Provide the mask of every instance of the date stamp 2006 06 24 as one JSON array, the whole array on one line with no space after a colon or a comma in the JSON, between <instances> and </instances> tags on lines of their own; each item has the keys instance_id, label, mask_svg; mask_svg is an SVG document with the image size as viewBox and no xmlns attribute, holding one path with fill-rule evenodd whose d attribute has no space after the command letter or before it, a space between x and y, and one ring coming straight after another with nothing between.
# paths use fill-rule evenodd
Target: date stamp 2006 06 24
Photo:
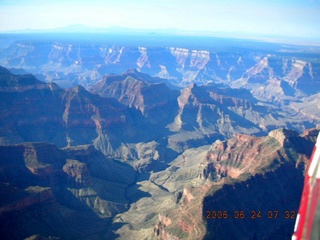
<instances>
[{"instance_id":1,"label":"date stamp 2006 06 24","mask_svg":"<svg viewBox=\"0 0 320 240\"><path fill-rule=\"evenodd\" d=\"M251 219L256 220L265 218L270 219L296 219L296 211L292 210L287 210L283 211L277 210L266 210L268 211L254 210L249 211L239 210L230 211L222 210L213 210L209 211L209 210L205 212L206 214L205 218L208 219L231 219L229 218L238 219Z\"/></svg>"}]
</instances>

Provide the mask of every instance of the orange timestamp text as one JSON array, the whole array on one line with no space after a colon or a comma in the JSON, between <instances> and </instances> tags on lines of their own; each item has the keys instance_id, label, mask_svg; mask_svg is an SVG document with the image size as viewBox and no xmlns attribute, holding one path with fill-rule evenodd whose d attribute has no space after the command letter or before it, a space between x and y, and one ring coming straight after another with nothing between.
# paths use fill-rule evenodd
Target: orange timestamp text
<instances>
[{"instance_id":1,"label":"orange timestamp text","mask_svg":"<svg viewBox=\"0 0 320 240\"><path fill-rule=\"evenodd\" d=\"M240 210L229 211L225 210L213 210L209 211L209 210L205 212L206 216L204 217L207 219L231 219L229 218L236 219L254 219L252 220L265 218L268 219L296 219L296 211L292 210L287 210L283 211L277 210L269 210L265 211L259 210L252 210L248 211Z\"/></svg>"}]
</instances>

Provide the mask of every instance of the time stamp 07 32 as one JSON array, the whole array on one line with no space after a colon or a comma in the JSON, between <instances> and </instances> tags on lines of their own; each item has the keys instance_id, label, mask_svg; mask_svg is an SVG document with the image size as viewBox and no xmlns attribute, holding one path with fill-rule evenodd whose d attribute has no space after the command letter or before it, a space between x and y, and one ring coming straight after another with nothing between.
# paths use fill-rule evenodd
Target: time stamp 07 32
<instances>
[{"instance_id":1,"label":"time stamp 07 32","mask_svg":"<svg viewBox=\"0 0 320 240\"><path fill-rule=\"evenodd\" d=\"M265 211L259 210L252 210L248 211L240 210L229 211L225 210L213 210L209 211L209 210L205 212L205 218L209 220L210 219L231 219L229 218L238 219L251 219L255 220L262 219L292 219L296 219L296 211L292 210L287 210L283 211L277 210L269 210Z\"/></svg>"}]
</instances>

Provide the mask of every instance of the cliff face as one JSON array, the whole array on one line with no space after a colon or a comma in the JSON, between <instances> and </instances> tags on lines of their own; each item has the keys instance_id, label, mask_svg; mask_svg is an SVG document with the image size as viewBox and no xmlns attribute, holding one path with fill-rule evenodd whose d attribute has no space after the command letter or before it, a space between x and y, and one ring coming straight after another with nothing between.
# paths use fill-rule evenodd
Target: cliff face
<instances>
[{"instance_id":1,"label":"cliff face","mask_svg":"<svg viewBox=\"0 0 320 240\"><path fill-rule=\"evenodd\" d=\"M95 147L107 156L119 158L119 153L122 145L153 142L156 138L162 148L168 147L174 151L180 153L186 149L212 143L217 139L226 139L240 133L260 135L277 127L294 128L301 131L306 127L311 126L315 119L307 114L299 113L299 119L290 107L288 112L280 113L279 109L263 105L254 98L250 92L244 89L231 89L212 86L199 86L192 84L179 92L168 87L158 78L153 78L145 74L140 73L135 70L130 70L120 75L107 75L98 83L90 88L90 92L80 86L69 89L63 89L54 84L41 82L29 75L15 75L2 68L2 86L0 90L1 107L0 114L0 144L5 145L30 141L34 142L43 141L51 142L60 147L73 146L93 143ZM154 162L149 160L142 164L149 169L148 164Z\"/></svg>"},{"instance_id":2,"label":"cliff face","mask_svg":"<svg viewBox=\"0 0 320 240\"><path fill-rule=\"evenodd\" d=\"M294 196L300 196L302 191L304 177L302 171L296 168L295 164L286 164L271 172L263 174L257 174L247 180L240 183L226 184L209 197L205 197L203 201L203 216L205 220L207 232L204 239L290 239L293 231L296 217L300 202L300 198ZM221 214L221 211L227 215L219 218L215 214Z\"/></svg>"},{"instance_id":3,"label":"cliff face","mask_svg":"<svg viewBox=\"0 0 320 240\"><path fill-rule=\"evenodd\" d=\"M108 140L114 135L125 135L130 139L130 135L126 134L129 127L134 132L134 125L130 124L130 117L125 110L125 106L112 99L102 98L87 91L80 86L65 90L60 88L55 84L49 84L41 82L32 77L24 75L20 76L5 72L1 77L5 81L0 90L1 107L0 114L1 118L0 125L1 131L0 144L12 144L27 141L37 142L42 141L47 141L55 144L60 147L86 144L90 144L94 141L98 142L101 137L106 136ZM102 149L106 154L110 154L107 147ZM110 140L109 143L105 143L111 145Z\"/></svg>"},{"instance_id":4,"label":"cliff face","mask_svg":"<svg viewBox=\"0 0 320 240\"><path fill-rule=\"evenodd\" d=\"M58 149L54 145L45 143L29 143L0 147L0 186L2 194L0 207L1 235L11 239L21 239L37 234L44 236L48 235L72 239L90 239L94 237L113 238L119 236L123 239L134 239L154 236L161 239L233 239L240 236L245 236L250 239L261 238L272 239L276 236L281 239L291 236L303 184L303 176L318 130L309 130L300 136L295 132L281 129L270 132L269 136L259 138L246 135L238 135L226 141L217 141L210 146L190 149L185 151L172 162L168 168L136 179L136 174L132 167L107 158L91 145ZM135 146L122 147L129 161L149 158L158 162L160 157L155 144ZM21 226L19 231L14 230L17 224Z\"/></svg>"},{"instance_id":5,"label":"cliff face","mask_svg":"<svg viewBox=\"0 0 320 240\"><path fill-rule=\"evenodd\" d=\"M130 167L106 158L92 147L82 147L60 150L51 144L43 143L25 143L17 145L0 147L0 185L1 191L0 206L0 232L4 239L22 239L37 234L44 236L48 235L71 239L80 239L96 237L97 232L106 234L111 226L111 218L120 212L126 210L128 202L125 192L129 185L134 181L135 175L134 170ZM15 229L19 225L19 232Z\"/></svg>"},{"instance_id":6,"label":"cliff face","mask_svg":"<svg viewBox=\"0 0 320 240\"><path fill-rule=\"evenodd\" d=\"M63 89L52 83L48 84L37 80L32 76L26 75L14 75L2 67L2 73L1 77L3 83L0 89L0 117L0 141L0 145L20 143L26 141L38 142L43 141L51 142L60 147L81 145L94 143L95 147L108 156L114 156L122 143L132 143L147 142L162 137L167 133L166 126L172 120L177 109L176 97L177 92L168 88L165 84L157 82L158 78L152 78L134 71L118 76L112 76L106 77L106 82L99 84L93 88L91 93L80 86L69 89Z\"/></svg>"},{"instance_id":7,"label":"cliff face","mask_svg":"<svg viewBox=\"0 0 320 240\"><path fill-rule=\"evenodd\" d=\"M232 178L227 178L223 186L218 187L212 187L203 201L203 214L206 224L207 231L205 239L233 239L242 236L244 237L239 239L285 239L291 237L300 201L304 178L304 172L312 149L306 146L312 146L309 140L315 141L314 133L310 132L303 136L299 136L296 132L281 129L270 132L268 137L257 139L249 137L228 140L225 145L221 146L222 143L214 144L209 152L208 157L217 162L216 166L223 166L226 171L226 175ZM224 212L227 215L216 217L218 211ZM234 171L235 167L237 171L235 175Z\"/></svg>"},{"instance_id":8,"label":"cliff face","mask_svg":"<svg viewBox=\"0 0 320 240\"><path fill-rule=\"evenodd\" d=\"M83 41L76 40L62 41L50 41L43 42L36 40L24 41L20 40L13 43L7 48L0 51L0 63L6 67L23 68L34 74L41 75L43 80L60 82L60 84L70 86L78 84L85 85L91 85L99 81L103 75L111 73L120 74L128 69L133 68L151 75L165 77L177 85L185 87L192 83L205 84L212 82L247 88L257 95L270 101L281 101L293 96L300 98L304 95L316 94L319 87L319 65L312 54L292 54L290 47L266 43L262 46L257 43L231 43L224 39L222 44L216 39L210 39L211 44L205 43L198 43L199 39L193 39L194 44L180 43L161 47L148 44L140 45L142 41L136 43L132 40L128 42L113 44L106 40L102 43L97 40ZM245 44L252 46L250 49Z\"/></svg>"},{"instance_id":9,"label":"cliff face","mask_svg":"<svg viewBox=\"0 0 320 240\"><path fill-rule=\"evenodd\" d=\"M302 60L281 58L281 57L274 55L269 55L259 60L259 62L250 68L236 81L231 84L235 87L239 87L242 86L251 90L254 95L268 101L273 102L283 103L283 101L293 100L296 97L300 98L306 96L317 94L315 88L319 83L317 79L318 74L319 64L312 64Z\"/></svg>"},{"instance_id":10,"label":"cliff face","mask_svg":"<svg viewBox=\"0 0 320 240\"><path fill-rule=\"evenodd\" d=\"M237 134L258 134L272 130L276 126L285 128L292 124L296 120L282 116L274 109L270 107L260 105L254 97L246 90L228 89L223 89L211 86L198 86L193 84L188 87L181 90L180 96L177 99L179 109L173 121L168 126L171 131L176 133L169 137L169 146L173 149L179 152L194 145L196 139L200 145L207 144L217 139L226 139L234 136Z\"/></svg>"},{"instance_id":11,"label":"cliff face","mask_svg":"<svg viewBox=\"0 0 320 240\"><path fill-rule=\"evenodd\" d=\"M221 229L235 223L233 218L229 221L214 223L214 232L209 229L208 209L215 212L210 203L223 207L222 201L228 203L230 217L238 208L237 203L252 191L260 199L264 195L270 195L268 207L276 208L276 202L283 212L286 204L294 210L295 205L287 204L289 198L299 199L299 187L292 187L295 178L300 183L308 156L312 149L317 130L310 130L301 135L291 130L279 129L270 132L268 136L260 137L247 135L264 135L278 127L289 127L301 130L316 123L284 112L279 112L279 108L267 106L255 99L248 90L223 88L214 85L200 86L192 84L178 92L167 87L160 80L132 70L120 75L108 75L88 91L80 85L70 89L63 89L54 84L43 83L28 75L17 76L0 67L0 146L0 190L6 193L0 200L0 232L13 239L22 239L36 234L72 239L112 238L139 239L158 237L164 239L199 239L218 235ZM240 210L251 211L247 206L247 201L258 210L265 210L253 196L251 201L244 199ZM202 60L207 56L197 51L194 57L194 67L202 67L195 58ZM285 225L281 221L272 225L279 236ZM258 233L250 233L250 238L261 237L262 226L257 222ZM268 184L273 185L277 194L273 196ZM141 48L141 54L152 54ZM229 194L238 201L227 199ZM234 191L234 186L242 192ZM257 185L265 186L261 190ZM21 225L21 231L16 230Z\"/></svg>"},{"instance_id":12,"label":"cliff face","mask_svg":"<svg viewBox=\"0 0 320 240\"><path fill-rule=\"evenodd\" d=\"M177 93L171 90L164 84L164 80L160 80L159 78L152 78L149 76L140 73L135 70L130 70L118 76L106 76L97 84L89 88L92 93L96 93L103 97L117 99L121 103L132 108L138 109L143 115L147 115L155 109L165 108L167 104L172 105ZM167 109L172 107L170 105Z\"/></svg>"},{"instance_id":13,"label":"cliff face","mask_svg":"<svg viewBox=\"0 0 320 240\"><path fill-rule=\"evenodd\" d=\"M214 127L226 132L222 137L226 136L230 137L235 133L256 133L261 130L266 132L279 127L292 128L301 132L306 128L314 127L319 121L319 108L317 108L317 94L320 87L320 66L317 60L318 53L316 49L307 49L303 47L284 46L283 44L273 44L222 39L206 38L175 39L169 40L160 36L145 43L145 39L132 37L116 43L110 38L98 39L87 39L47 40L31 39L27 41L18 39L6 48L0 50L0 64L9 68L23 68L45 82L55 82L64 87L73 87L79 84L88 88L92 92L117 99L121 103L140 111L144 117L150 116L146 123L162 122L161 119L166 118L163 122L162 129L176 118L174 129L183 129L181 121L189 118L185 110L183 118L177 112L177 104L172 101L173 94L175 99L179 93L169 93L167 87L159 83L166 83L171 89L175 86L185 88L194 83L200 85L220 84L227 88L247 89L258 101L257 105L272 107L280 116L273 114L263 116L259 113L243 108L238 103L229 110L247 119L254 119L254 126L247 122L238 127L232 123L233 116L225 111L213 114L218 115L219 123L209 125L206 130L211 141L221 137L219 132L213 139L210 128ZM104 140L114 138L110 132L104 133L94 130L90 131L90 142L85 141L85 132L78 138L61 133L57 136L51 136L59 146L69 145L57 143L63 141L78 144L90 144L93 137L106 154L120 144L108 143ZM194 142L194 139L200 139L200 145L209 143L203 136L201 128L206 128L204 119L202 126L196 126L197 130L191 140L180 136L172 136L169 144L179 151L188 148L191 144L184 141ZM0 141L17 143L26 138L18 133L6 130L4 139ZM156 84L150 84L151 77L143 76L142 72L158 78ZM44 85L37 85L44 93L48 87ZM137 69L131 73L121 74L128 69ZM52 132L60 132L60 129L52 127ZM197 115L197 109L192 109L192 115ZM188 124L184 125L189 129L195 124ZM247 125L251 128L247 131L242 128ZM36 129L42 135L51 135ZM63 123L60 118L54 121ZM41 141L40 137L31 140ZM135 132L131 128L126 132ZM172 110L168 113L164 108ZM52 83L51 88L57 88ZM205 104L201 109L207 109ZM30 89L30 85L23 88ZM6 87L0 87L4 89L11 90ZM154 140L150 137L147 141ZM63 104L60 109L64 109Z\"/></svg>"},{"instance_id":14,"label":"cliff face","mask_svg":"<svg viewBox=\"0 0 320 240\"><path fill-rule=\"evenodd\" d=\"M285 239L291 237L298 208L303 184L304 172L316 138L314 131L310 131L300 136L293 132L282 130L275 130L268 136L259 138L246 135L239 135L226 141L217 141L210 146L186 150L172 162L166 170L151 174L149 181L139 181L140 189L151 194L151 198L147 196L132 204L128 212L119 214L119 220L129 223L116 232L127 239L143 238L152 232L160 239L261 239ZM312 146L298 148L296 146ZM139 221L136 220L139 215Z\"/></svg>"}]
</instances>

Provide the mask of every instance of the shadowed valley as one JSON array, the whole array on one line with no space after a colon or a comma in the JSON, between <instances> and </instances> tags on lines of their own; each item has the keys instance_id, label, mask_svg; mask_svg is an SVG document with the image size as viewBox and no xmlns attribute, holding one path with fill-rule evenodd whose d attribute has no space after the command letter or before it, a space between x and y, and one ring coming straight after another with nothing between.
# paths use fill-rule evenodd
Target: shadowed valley
<instances>
[{"instance_id":1,"label":"shadowed valley","mask_svg":"<svg viewBox=\"0 0 320 240\"><path fill-rule=\"evenodd\" d=\"M295 217L299 205L305 171L319 130L319 98L320 80L318 51L295 53L297 47L255 42L249 47L242 42L235 48L231 47L234 42L217 45L217 49L207 42L202 47L177 41L181 46L172 45L168 40L163 47L147 46L110 45L103 43L89 44L91 40L63 42L41 41L30 38L30 41L16 40L0 51L0 82L0 234L2 239L48 238L67 239L291 239ZM275 210L283 217L274 218ZM261 46L269 46L265 51Z\"/></svg>"}]
</instances>

